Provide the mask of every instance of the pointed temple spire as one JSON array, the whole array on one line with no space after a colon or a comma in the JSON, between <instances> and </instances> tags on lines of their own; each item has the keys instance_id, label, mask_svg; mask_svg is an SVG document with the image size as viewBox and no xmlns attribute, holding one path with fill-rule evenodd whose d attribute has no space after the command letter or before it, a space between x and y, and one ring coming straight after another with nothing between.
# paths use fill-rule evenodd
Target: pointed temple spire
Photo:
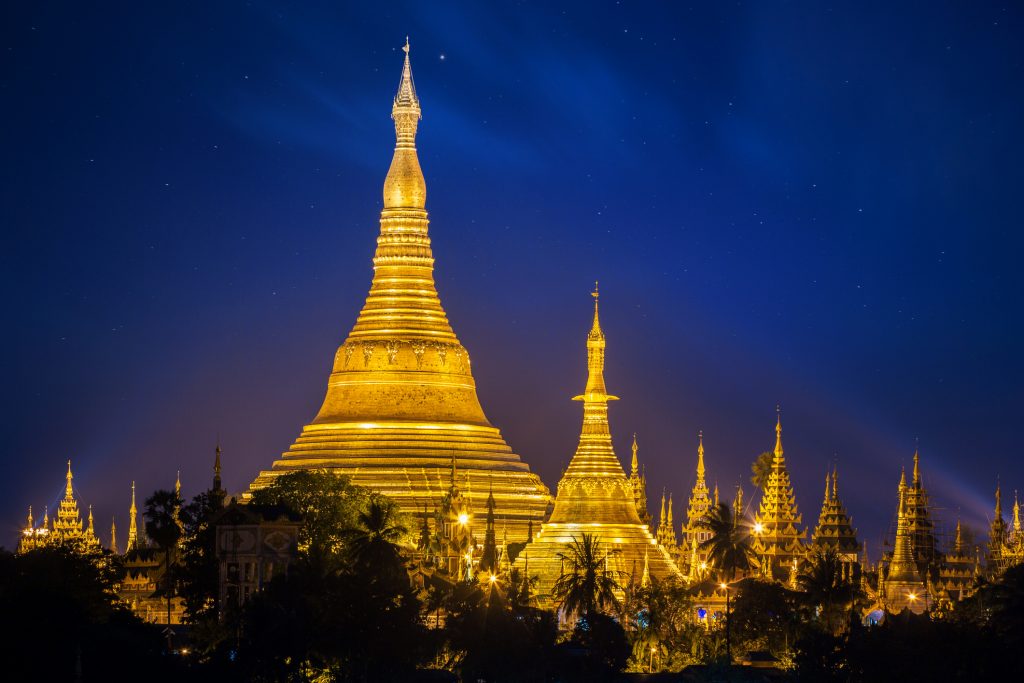
<instances>
[{"instance_id":1,"label":"pointed temple spire","mask_svg":"<svg viewBox=\"0 0 1024 683\"><path fill-rule=\"evenodd\" d=\"M993 517L990 527L986 563L992 574L999 574L1006 566L1004 552L1007 538L1006 525L1002 511L1001 486L997 479L997 486L995 492L995 504Z\"/></svg>"},{"instance_id":2,"label":"pointed temple spire","mask_svg":"<svg viewBox=\"0 0 1024 683\"><path fill-rule=\"evenodd\" d=\"M632 486L615 454L608 419L608 402L617 398L607 393L603 374L606 346L606 340L599 321L598 293L596 287L593 293L595 307L592 325L587 337L587 382L585 392L572 400L583 402L583 420L577 448L558 485L554 509L531 546L533 569L540 577L540 593L548 594L561 572L560 556L564 553L566 544L579 540L582 533L593 534L602 546L619 550L608 559L609 567L621 576L628 576L630 566L649 552L650 572L657 578L680 575L666 548L659 545L639 516Z\"/></svg>"},{"instance_id":3,"label":"pointed temple spire","mask_svg":"<svg viewBox=\"0 0 1024 683\"><path fill-rule=\"evenodd\" d=\"M138 549L138 540L137 513L135 491L135 481L133 480L131 486L131 501L129 511L129 527L126 549L127 553Z\"/></svg>"},{"instance_id":4,"label":"pointed temple spire","mask_svg":"<svg viewBox=\"0 0 1024 683\"><path fill-rule=\"evenodd\" d=\"M631 449L632 454L631 467L631 473L629 478L629 482L633 491L633 497L637 512L642 522L646 524L650 527L651 519L649 511L647 509L647 498L645 468L641 471L639 465L637 435L634 431Z\"/></svg>"},{"instance_id":5,"label":"pointed temple spire","mask_svg":"<svg viewBox=\"0 0 1024 683\"><path fill-rule=\"evenodd\" d=\"M222 486L222 471L221 458L222 450L218 439L215 449L215 453L214 474L212 486L212 491L216 493L220 493L223 491Z\"/></svg>"},{"instance_id":6,"label":"pointed temple spire","mask_svg":"<svg viewBox=\"0 0 1024 683\"><path fill-rule=\"evenodd\" d=\"M899 499L896 536L893 553L886 574L884 586L884 595L889 611L898 612L905 608L915 611L921 611L924 605L918 605L916 597L924 588L912 550L912 537L907 512L906 500L909 494L904 475L901 479L899 490Z\"/></svg>"},{"instance_id":7,"label":"pointed temple spire","mask_svg":"<svg viewBox=\"0 0 1024 683\"><path fill-rule=\"evenodd\" d=\"M803 520L797 508L793 489L787 468L782 443L781 410L777 405L776 441L771 469L762 491L758 512L755 516L755 527L761 531L754 535L753 547L760 560L763 576L774 579L777 570L792 573L792 559L802 561L804 556L802 541L806 535L806 530L797 529Z\"/></svg>"},{"instance_id":8,"label":"pointed temple spire","mask_svg":"<svg viewBox=\"0 0 1024 683\"><path fill-rule=\"evenodd\" d=\"M855 565L859 564L858 555L860 547L852 521L838 496L837 482L838 478L838 470L836 466L831 473L827 473L824 497L818 523L812 534L812 544L823 548L827 547L835 550L846 568L852 574Z\"/></svg>"},{"instance_id":9,"label":"pointed temple spire","mask_svg":"<svg viewBox=\"0 0 1024 683\"><path fill-rule=\"evenodd\" d=\"M82 549L91 549L99 546L99 541L96 536L91 504L88 508L87 522L83 522L78 503L74 496L73 475L70 459L68 460L65 478L65 495L60 501L51 529L48 507L44 507L44 514L41 529L33 529L32 507L29 508L28 527L23 531L18 544L18 553L49 544L63 544Z\"/></svg>"},{"instance_id":10,"label":"pointed temple spire","mask_svg":"<svg viewBox=\"0 0 1024 683\"><path fill-rule=\"evenodd\" d=\"M498 519L507 524L513 537L524 536L530 521L541 522L552 499L550 491L510 447L485 415L476 391L469 354L456 335L439 298L434 277L435 262L426 207L427 189L415 139L424 112L412 72L409 43L404 44L400 79L391 106L395 140L391 164L383 184L383 207L373 260L373 276L365 302L346 339L336 351L322 407L286 453L251 484L251 490L265 487L278 475L295 470L325 468L350 477L351 482L392 498L404 514L417 514L424 504L438 506L446 492L434 483L444 475L453 456L470 483L463 493L476 506L484 506L488 479L492 479Z\"/></svg>"},{"instance_id":11,"label":"pointed temple spire","mask_svg":"<svg viewBox=\"0 0 1024 683\"><path fill-rule=\"evenodd\" d=\"M933 577L938 567L940 558L936 550L936 542L928 495L922 481L919 446L914 447L912 478L909 486L904 484L906 494L904 502L906 520L911 551L916 563L920 577Z\"/></svg>"},{"instance_id":12,"label":"pointed temple spire","mask_svg":"<svg viewBox=\"0 0 1024 683\"><path fill-rule=\"evenodd\" d=\"M119 553L117 541L116 519L112 517L112 521L110 535L110 551L115 555Z\"/></svg>"},{"instance_id":13,"label":"pointed temple spire","mask_svg":"<svg viewBox=\"0 0 1024 683\"><path fill-rule=\"evenodd\" d=\"M683 536L683 544L690 547L690 552L685 562L689 564L687 575L693 581L702 575L701 564L707 565L708 554L706 550L699 550L699 546L711 537L711 533L702 525L713 505L717 505L717 485L713 501L706 482L705 451L703 443L703 430L698 430L696 477L687 505L686 518Z\"/></svg>"},{"instance_id":14,"label":"pointed temple spire","mask_svg":"<svg viewBox=\"0 0 1024 683\"><path fill-rule=\"evenodd\" d=\"M636 431L633 434L633 439L631 449L632 454L631 465L631 477L639 477L639 469L637 453L638 452L637 437Z\"/></svg>"}]
</instances>

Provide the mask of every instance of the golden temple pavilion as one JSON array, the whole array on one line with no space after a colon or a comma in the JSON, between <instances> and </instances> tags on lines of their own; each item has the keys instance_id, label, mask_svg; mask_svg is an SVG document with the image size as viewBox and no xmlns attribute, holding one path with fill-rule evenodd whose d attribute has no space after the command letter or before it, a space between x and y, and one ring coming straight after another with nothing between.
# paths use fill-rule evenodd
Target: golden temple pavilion
<instances>
[{"instance_id":1,"label":"golden temple pavilion","mask_svg":"<svg viewBox=\"0 0 1024 683\"><path fill-rule=\"evenodd\" d=\"M603 374L606 342L599 320L598 294L595 289L593 323L587 339L588 379L584 393L572 399L583 402L583 423L577 449L559 483L551 517L516 559L515 566L539 577L537 589L541 595L549 595L562 570L561 554L565 552L567 545L587 534L595 535L608 554L608 567L617 573L620 584L625 585L635 573L644 572L658 579L680 575L665 547L659 545L647 526L638 515L633 488L614 452L608 420L608 403L618 398L607 393Z\"/></svg>"},{"instance_id":2,"label":"golden temple pavilion","mask_svg":"<svg viewBox=\"0 0 1024 683\"><path fill-rule=\"evenodd\" d=\"M434 263L425 207L426 186L414 143L422 111L412 76L407 42L403 70L392 110L397 143L384 184L380 229L373 261L374 275L367 299L348 337L337 350L322 407L286 453L252 483L253 490L267 485L276 475L299 469L324 468L348 475L355 484L367 487L394 499L405 512L420 515L440 504L449 487L449 466L453 459L464 480L463 492L475 509L484 510L489 491L493 492L496 520L507 528L514 539L525 538L531 523L541 523L551 501L550 491L510 447L486 417L477 396L469 355L452 329L436 291L433 273Z\"/></svg>"},{"instance_id":3,"label":"golden temple pavilion","mask_svg":"<svg viewBox=\"0 0 1024 683\"><path fill-rule=\"evenodd\" d=\"M88 512L87 525L82 520L77 501L74 494L73 477L70 460L68 460L64 498L60 501L57 514L51 523L47 510L40 526L36 526L30 505L26 525L22 530L18 545L18 552L23 553L35 548L53 545L68 545L84 551L99 549L100 543L95 531L93 513L90 505Z\"/></svg>"}]
</instances>

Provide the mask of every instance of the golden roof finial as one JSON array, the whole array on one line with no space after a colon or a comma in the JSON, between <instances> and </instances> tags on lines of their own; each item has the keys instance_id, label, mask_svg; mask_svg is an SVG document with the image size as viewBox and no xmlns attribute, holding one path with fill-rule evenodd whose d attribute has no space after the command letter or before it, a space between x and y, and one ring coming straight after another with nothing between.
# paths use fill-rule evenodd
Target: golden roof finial
<instances>
[{"instance_id":1,"label":"golden roof finial","mask_svg":"<svg viewBox=\"0 0 1024 683\"><path fill-rule=\"evenodd\" d=\"M781 418L781 409L779 405L777 405L777 416L776 435L777 435L774 453L776 459L781 459L783 456L784 450L783 452L781 433L782 435Z\"/></svg>"},{"instance_id":2,"label":"golden roof finial","mask_svg":"<svg viewBox=\"0 0 1024 683\"><path fill-rule=\"evenodd\" d=\"M666 519L666 491L663 487L663 491L661 499L661 503L659 521L659 526L664 526Z\"/></svg>"},{"instance_id":3,"label":"golden roof finial","mask_svg":"<svg viewBox=\"0 0 1024 683\"><path fill-rule=\"evenodd\" d=\"M825 487L824 500L826 503L830 501L831 479L831 473L827 471L826 472Z\"/></svg>"},{"instance_id":4,"label":"golden roof finial","mask_svg":"<svg viewBox=\"0 0 1024 683\"><path fill-rule=\"evenodd\" d=\"M995 493L995 504L994 519L1002 519L1001 492L1001 485L997 476L997 487Z\"/></svg>"},{"instance_id":5,"label":"golden roof finial","mask_svg":"<svg viewBox=\"0 0 1024 683\"><path fill-rule=\"evenodd\" d=\"M912 483L915 488L920 487L919 455L919 439L915 438L915 450L913 458L913 472Z\"/></svg>"},{"instance_id":6,"label":"golden roof finial","mask_svg":"<svg viewBox=\"0 0 1024 683\"><path fill-rule=\"evenodd\" d=\"M631 471L631 477L639 477L639 469L637 451L638 453L637 435L634 431L633 435L633 439L631 448L632 452Z\"/></svg>"},{"instance_id":7,"label":"golden roof finial","mask_svg":"<svg viewBox=\"0 0 1024 683\"><path fill-rule=\"evenodd\" d=\"M698 454L697 473L699 481L703 481L705 474L705 470L704 455L705 453L703 445L703 434L702 430L699 430L698 435L699 440L697 454Z\"/></svg>"},{"instance_id":8,"label":"golden roof finial","mask_svg":"<svg viewBox=\"0 0 1024 683\"><path fill-rule=\"evenodd\" d=\"M837 465L834 465L832 477L832 495L833 499L838 500L838 494L837 490L838 484L838 470Z\"/></svg>"},{"instance_id":9,"label":"golden roof finial","mask_svg":"<svg viewBox=\"0 0 1024 683\"><path fill-rule=\"evenodd\" d=\"M899 490L901 491L906 488L905 467L901 466L901 478L899 484Z\"/></svg>"},{"instance_id":10,"label":"golden roof finial","mask_svg":"<svg viewBox=\"0 0 1024 683\"><path fill-rule=\"evenodd\" d=\"M113 554L118 554L117 538L116 525L116 519L112 518L111 532L111 536L110 549Z\"/></svg>"},{"instance_id":11,"label":"golden roof finial","mask_svg":"<svg viewBox=\"0 0 1024 683\"><path fill-rule=\"evenodd\" d=\"M49 524L48 511L48 506L44 506L44 516L42 526L43 530L44 529L48 528Z\"/></svg>"},{"instance_id":12,"label":"golden roof finial","mask_svg":"<svg viewBox=\"0 0 1024 683\"><path fill-rule=\"evenodd\" d=\"M30 504L28 508L27 526L26 528L30 530L34 528L34 521L33 516L32 507Z\"/></svg>"},{"instance_id":13,"label":"golden roof finial","mask_svg":"<svg viewBox=\"0 0 1024 683\"><path fill-rule=\"evenodd\" d=\"M73 476L71 466L71 460L69 459L67 463L68 468L66 476L66 499L73 499L73 489L72 484Z\"/></svg>"},{"instance_id":14,"label":"golden roof finial","mask_svg":"<svg viewBox=\"0 0 1024 683\"><path fill-rule=\"evenodd\" d=\"M955 553L959 555L962 551L962 543L961 526L961 522L959 518L958 518L956 526L954 546Z\"/></svg>"},{"instance_id":15,"label":"golden roof finial","mask_svg":"<svg viewBox=\"0 0 1024 683\"><path fill-rule=\"evenodd\" d=\"M94 534L94 521L92 507L91 503L88 507L88 530L89 534Z\"/></svg>"}]
</instances>

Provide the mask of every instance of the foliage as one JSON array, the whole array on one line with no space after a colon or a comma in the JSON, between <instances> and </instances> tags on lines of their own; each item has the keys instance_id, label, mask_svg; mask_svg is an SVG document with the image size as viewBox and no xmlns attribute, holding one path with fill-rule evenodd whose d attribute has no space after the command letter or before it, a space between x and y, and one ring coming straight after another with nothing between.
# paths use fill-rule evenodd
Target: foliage
<instances>
[{"instance_id":1,"label":"foliage","mask_svg":"<svg viewBox=\"0 0 1024 683\"><path fill-rule=\"evenodd\" d=\"M818 610L818 617L827 633L837 634L849 620L848 616L856 604L863 599L863 591L850 580L844 577L844 568L842 560L835 549L830 547L823 548L815 547L809 554L805 571L797 576L797 583L803 593L805 603Z\"/></svg>"},{"instance_id":2,"label":"foliage","mask_svg":"<svg viewBox=\"0 0 1024 683\"><path fill-rule=\"evenodd\" d=\"M8 619L0 651L4 661L4 680L79 680L83 682L121 680L126 670L152 670L151 681L175 679L176 666L159 664L163 642L158 629L144 625L116 598L115 589L124 572L117 558L104 551L81 552L73 548L58 545L35 549L17 556L0 550L0 613Z\"/></svg>"},{"instance_id":3,"label":"foliage","mask_svg":"<svg viewBox=\"0 0 1024 683\"><path fill-rule=\"evenodd\" d=\"M338 558L343 554L348 531L359 526L359 514L363 512L372 495L368 490L351 484L347 477L325 470L303 470L277 476L269 486L254 491L251 503L258 506L274 507L281 506L302 517L304 522L300 532L299 545L300 549L312 556L323 555L329 557Z\"/></svg>"},{"instance_id":4,"label":"foliage","mask_svg":"<svg viewBox=\"0 0 1024 683\"><path fill-rule=\"evenodd\" d=\"M145 502L144 518L147 536L154 541L163 552L164 558L164 568L159 592L166 598L167 608L167 625L170 626L171 612L171 601L174 594L177 568L173 562L178 543L184 533L179 516L182 500L176 492L167 490L156 490Z\"/></svg>"},{"instance_id":5,"label":"foliage","mask_svg":"<svg viewBox=\"0 0 1024 683\"><path fill-rule=\"evenodd\" d=\"M561 668L560 655L555 645L558 632L556 619L551 612L514 604L509 599L509 591L499 582L483 586L460 584L456 589L448 608L450 612L446 629L451 649L461 653L458 668L462 681L547 681Z\"/></svg>"},{"instance_id":6,"label":"foliage","mask_svg":"<svg viewBox=\"0 0 1024 683\"><path fill-rule=\"evenodd\" d=\"M184 601L186 619L190 625L190 638L194 647L207 655L229 635L219 615L219 566L216 554L216 528L212 521L223 510L224 497L221 491L208 490L197 495L181 509L180 517L184 530L179 563L177 570L178 590Z\"/></svg>"},{"instance_id":7,"label":"foliage","mask_svg":"<svg viewBox=\"0 0 1024 683\"><path fill-rule=\"evenodd\" d=\"M751 465L752 476L751 477L751 483L757 488L763 490L767 483L770 472L771 472L774 455L771 451L766 451L761 453Z\"/></svg>"},{"instance_id":8,"label":"foliage","mask_svg":"<svg viewBox=\"0 0 1024 683\"><path fill-rule=\"evenodd\" d=\"M357 515L356 525L342 531L341 536L347 543L347 556L351 563L354 571L370 573L376 573L378 580L386 580L396 587L402 583L408 584L408 579L399 550L398 544L409 532L399 519L397 506L389 500L380 496L371 496L365 510L360 511Z\"/></svg>"},{"instance_id":9,"label":"foliage","mask_svg":"<svg viewBox=\"0 0 1024 683\"><path fill-rule=\"evenodd\" d=\"M553 597L566 615L591 615L610 608L618 611L619 601L615 593L622 590L617 580L617 572L607 566L607 557L616 550L605 552L596 535L583 533L581 538L574 538L567 546L567 551L557 554L563 564L562 573L556 581L553 590Z\"/></svg>"},{"instance_id":10,"label":"foliage","mask_svg":"<svg viewBox=\"0 0 1024 683\"><path fill-rule=\"evenodd\" d=\"M631 644L631 655L629 667L630 671L645 672L651 667L656 671L679 671L687 665L703 662L704 647L694 645L708 636L706 630L696 620L696 605L690 591L681 580L674 578L664 581L653 579L648 587L636 587L628 593L625 607L627 631ZM651 648L656 650L651 657Z\"/></svg>"},{"instance_id":11,"label":"foliage","mask_svg":"<svg viewBox=\"0 0 1024 683\"><path fill-rule=\"evenodd\" d=\"M741 656L752 651L768 651L781 660L787 659L793 644L805 633L812 613L806 608L802 594L789 590L779 583L746 578L735 585L735 597L732 601L730 616L732 635L737 653Z\"/></svg>"},{"instance_id":12,"label":"foliage","mask_svg":"<svg viewBox=\"0 0 1024 683\"><path fill-rule=\"evenodd\" d=\"M733 514L732 510L726 503L720 503L710 509L698 526L702 529L710 532L710 537L699 545L700 550L707 552L710 561L724 579L733 580L737 571L746 572L756 565L756 559L750 543L748 531Z\"/></svg>"},{"instance_id":13,"label":"foliage","mask_svg":"<svg viewBox=\"0 0 1024 683\"><path fill-rule=\"evenodd\" d=\"M573 665L575 675L572 680L591 681L617 679L617 673L624 669L630 654L630 647L623 628L615 618L599 612L589 612L577 620L569 646L577 648L578 654Z\"/></svg>"}]
</instances>

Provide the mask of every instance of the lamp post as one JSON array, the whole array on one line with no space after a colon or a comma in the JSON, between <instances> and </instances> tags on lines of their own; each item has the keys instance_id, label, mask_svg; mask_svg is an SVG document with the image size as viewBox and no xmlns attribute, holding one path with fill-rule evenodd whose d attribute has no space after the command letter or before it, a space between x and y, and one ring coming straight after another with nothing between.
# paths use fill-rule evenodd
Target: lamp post
<instances>
[{"instance_id":1,"label":"lamp post","mask_svg":"<svg viewBox=\"0 0 1024 683\"><path fill-rule=\"evenodd\" d=\"M653 673L653 658L656 651L656 647L651 645L650 650L649 673Z\"/></svg>"},{"instance_id":2,"label":"lamp post","mask_svg":"<svg viewBox=\"0 0 1024 683\"><path fill-rule=\"evenodd\" d=\"M728 663L731 667L731 656L730 621L729 617L730 605L730 597L729 588L727 584L723 582L719 586L725 591L726 599L726 611L725 615L726 625L726 638L727 660Z\"/></svg>"}]
</instances>

